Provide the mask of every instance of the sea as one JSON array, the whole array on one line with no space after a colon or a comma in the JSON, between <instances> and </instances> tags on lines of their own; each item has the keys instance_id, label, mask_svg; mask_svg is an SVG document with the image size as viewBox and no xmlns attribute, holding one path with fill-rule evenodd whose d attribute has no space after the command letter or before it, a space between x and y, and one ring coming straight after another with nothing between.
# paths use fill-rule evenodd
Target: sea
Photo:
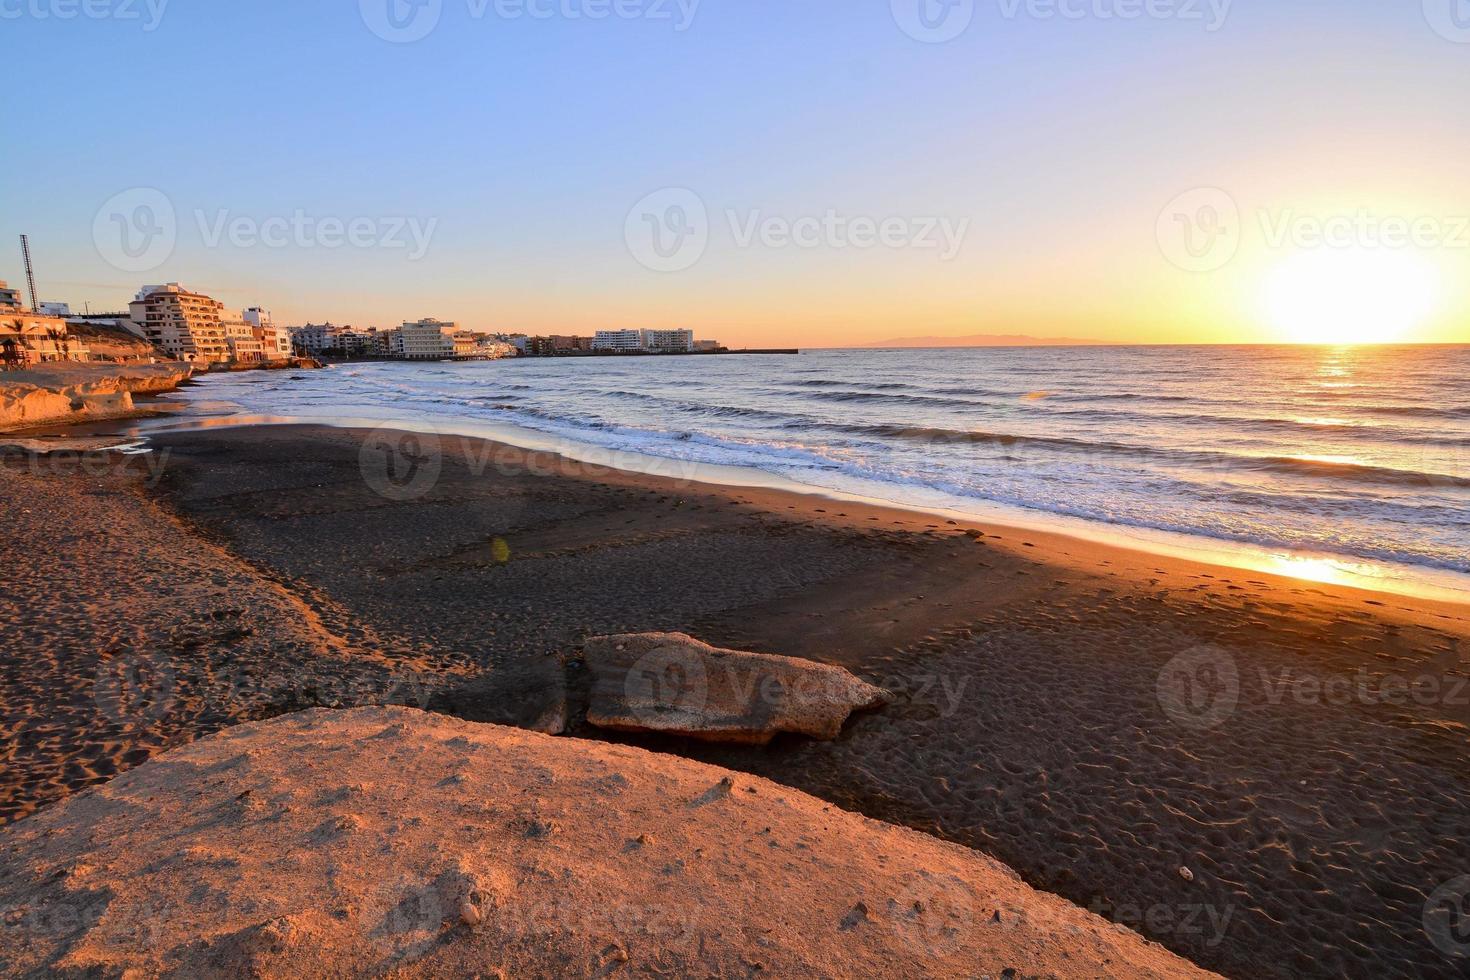
<instances>
[{"instance_id":1,"label":"sea","mask_svg":"<svg viewBox=\"0 0 1470 980\"><path fill-rule=\"evenodd\" d=\"M1423 572L1463 586L1470 576L1470 346L1131 346L808 351L793 355L556 358L447 363L353 362L321 371L215 374L180 395L206 414L287 420L380 421L444 432L515 434L586 457L590 454L740 469L813 491L1076 532L1109 532L1131 540L1255 554L1264 569L1319 569L1322 581Z\"/></svg>"}]
</instances>

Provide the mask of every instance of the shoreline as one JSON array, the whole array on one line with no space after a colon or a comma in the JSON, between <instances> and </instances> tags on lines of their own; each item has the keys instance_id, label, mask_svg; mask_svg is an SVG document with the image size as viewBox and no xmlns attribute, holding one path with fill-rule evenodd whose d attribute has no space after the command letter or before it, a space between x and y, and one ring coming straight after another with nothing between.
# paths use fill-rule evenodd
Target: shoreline
<instances>
[{"instance_id":1,"label":"shoreline","mask_svg":"<svg viewBox=\"0 0 1470 980\"><path fill-rule=\"evenodd\" d=\"M29 585L0 634L17 672L0 680L0 720L11 737L7 814L22 815L134 766L157 752L234 725L312 706L411 702L474 721L512 723L565 676L569 704L578 703L577 652L588 635L678 629L717 645L830 662L896 694L890 706L852 719L833 743L784 737L763 749L600 732L572 709L567 734L657 750L774 780L842 808L978 850L1011 866L1030 886L1057 894L1227 976L1454 975L1455 961L1434 947L1421 924L1427 898L1452 869L1470 865L1470 843L1454 830L1470 805L1469 721L1447 695L1427 705L1384 696L1431 670L1457 685L1470 673L1457 652L1470 647L1470 614L1462 607L1212 568L1035 533L972 527L878 505L843 504L779 490L672 481L470 438L445 437L432 480L417 482L425 443L323 426L230 427L149 435L155 451L104 473L0 465L9 509L27 506L16 579ZM1234 687L1198 706L1169 692L1190 690L1201 660ZM47 567L77 568L64 595L47 588ZM396 444L411 466L386 480ZM139 567L128 555L168 555Z\"/></svg>"},{"instance_id":2,"label":"shoreline","mask_svg":"<svg viewBox=\"0 0 1470 980\"><path fill-rule=\"evenodd\" d=\"M1228 569L1402 597L1470 607L1470 573L1415 564L1285 548L1137 526L1105 523L982 500L968 510L903 502L807 484L752 467L702 463L619 450L609 450L528 427L468 419L453 420L445 424L418 419L189 414L187 410L135 431L143 439L151 432L174 432L269 425L319 425L345 429L404 431L441 437L466 437L489 440L539 452L551 452L576 462L642 474L737 488L763 488L814 497L838 504L863 504L1016 532L1058 536L1083 543Z\"/></svg>"}]
</instances>

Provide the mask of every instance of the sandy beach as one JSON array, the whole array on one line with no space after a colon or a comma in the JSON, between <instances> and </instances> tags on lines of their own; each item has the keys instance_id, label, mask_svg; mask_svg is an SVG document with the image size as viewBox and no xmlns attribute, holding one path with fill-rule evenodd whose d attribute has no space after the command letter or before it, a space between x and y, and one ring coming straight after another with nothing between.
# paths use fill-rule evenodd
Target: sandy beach
<instances>
[{"instance_id":1,"label":"sandy beach","mask_svg":"<svg viewBox=\"0 0 1470 980\"><path fill-rule=\"evenodd\" d=\"M0 468L9 586L0 598L0 717L7 743L0 813L12 821L189 739L313 705L413 704L475 720L525 724L544 713L548 679L570 676L571 735L637 744L764 777L859 813L977 849L1016 869L1026 882L1130 927L1201 966L1231 976L1458 976L1466 960L1435 914L1441 887L1470 871L1467 662L1470 609L1168 559L1042 533L956 523L909 512L775 491L668 481L463 438L417 443L410 469L380 465L384 435L292 425L157 435L154 454L127 460L8 458ZM835 663L897 695L892 705L854 718L836 742L782 738L762 749L600 733L578 716L577 651L589 634L678 629L715 644Z\"/></svg>"}]
</instances>

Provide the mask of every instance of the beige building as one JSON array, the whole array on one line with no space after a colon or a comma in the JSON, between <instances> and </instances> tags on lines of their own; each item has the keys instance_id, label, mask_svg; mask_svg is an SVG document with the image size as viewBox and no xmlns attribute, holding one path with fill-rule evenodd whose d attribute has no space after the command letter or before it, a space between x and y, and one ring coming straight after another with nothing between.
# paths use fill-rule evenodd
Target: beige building
<instances>
[{"instance_id":1,"label":"beige building","mask_svg":"<svg viewBox=\"0 0 1470 980\"><path fill-rule=\"evenodd\" d=\"M228 353L228 359L233 362L259 362L273 359L273 352L268 353L261 337L257 335L254 327L245 320L228 317L221 319L220 324L223 332Z\"/></svg>"},{"instance_id":2,"label":"beige building","mask_svg":"<svg viewBox=\"0 0 1470 980\"><path fill-rule=\"evenodd\" d=\"M479 346L480 335L467 331L456 331L451 335L454 346L454 357L471 357L476 356L480 353Z\"/></svg>"},{"instance_id":3,"label":"beige building","mask_svg":"<svg viewBox=\"0 0 1470 980\"><path fill-rule=\"evenodd\" d=\"M275 327L270 312L258 307L253 307L244 311L244 321L251 326L254 337L260 343L267 360L289 358L293 353L290 333L286 328Z\"/></svg>"},{"instance_id":4,"label":"beige building","mask_svg":"<svg viewBox=\"0 0 1470 980\"><path fill-rule=\"evenodd\" d=\"M230 349L222 322L223 304L207 296L186 290L176 282L159 286L145 286L130 305L130 318L142 328L146 338L167 355L185 360L205 362L221 362L230 359Z\"/></svg>"},{"instance_id":5,"label":"beige building","mask_svg":"<svg viewBox=\"0 0 1470 980\"><path fill-rule=\"evenodd\" d=\"M389 355L409 359L445 359L456 355L456 343L454 335L459 332L457 323L441 322L431 317L417 322L406 322L400 327L389 332Z\"/></svg>"},{"instance_id":6,"label":"beige building","mask_svg":"<svg viewBox=\"0 0 1470 980\"><path fill-rule=\"evenodd\" d=\"M70 360L85 361L89 359L89 351L83 342L71 334L65 318L33 312L21 304L18 291L9 287L4 281L0 281L0 365L18 365L23 367L45 362Z\"/></svg>"}]
</instances>

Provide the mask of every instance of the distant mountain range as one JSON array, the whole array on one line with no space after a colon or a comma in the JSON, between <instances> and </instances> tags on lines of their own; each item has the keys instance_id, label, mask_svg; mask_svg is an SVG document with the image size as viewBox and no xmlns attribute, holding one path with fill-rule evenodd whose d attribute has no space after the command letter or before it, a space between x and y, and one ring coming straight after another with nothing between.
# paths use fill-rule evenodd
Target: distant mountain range
<instances>
[{"instance_id":1,"label":"distant mountain range","mask_svg":"<svg viewBox=\"0 0 1470 980\"><path fill-rule=\"evenodd\" d=\"M1104 341L1069 338L1044 338L1027 335L1009 335L978 334L963 336L933 336L898 338L858 345L862 348L934 348L957 347L1018 347L1041 346L1096 346L1109 344Z\"/></svg>"}]
</instances>

